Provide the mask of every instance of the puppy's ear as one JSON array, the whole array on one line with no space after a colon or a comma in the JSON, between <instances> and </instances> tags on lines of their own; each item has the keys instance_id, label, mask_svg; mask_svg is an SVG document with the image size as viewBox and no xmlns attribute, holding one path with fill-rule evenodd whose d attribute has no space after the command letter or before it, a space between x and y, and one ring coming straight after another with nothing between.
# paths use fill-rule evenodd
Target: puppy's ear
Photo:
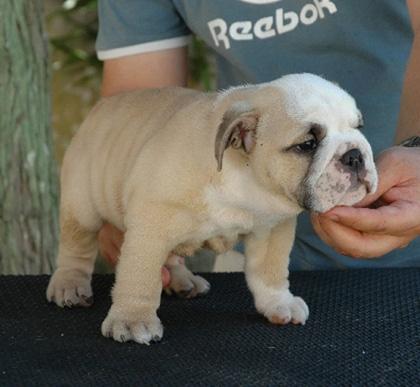
<instances>
[{"instance_id":1,"label":"puppy's ear","mask_svg":"<svg viewBox=\"0 0 420 387\"><path fill-rule=\"evenodd\" d=\"M241 148L247 153L251 152L255 145L256 130L259 118L259 114L254 110L245 102L237 102L224 114L221 124L219 125L215 143L215 155L218 166L218 171L221 171L224 151L231 146L235 149L239 149Z\"/></svg>"}]
</instances>

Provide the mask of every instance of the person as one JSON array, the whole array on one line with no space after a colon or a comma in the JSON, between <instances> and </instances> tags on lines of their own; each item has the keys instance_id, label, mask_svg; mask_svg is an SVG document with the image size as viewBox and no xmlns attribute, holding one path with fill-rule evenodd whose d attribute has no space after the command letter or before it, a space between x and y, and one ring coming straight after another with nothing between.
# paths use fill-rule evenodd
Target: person
<instances>
[{"instance_id":1,"label":"person","mask_svg":"<svg viewBox=\"0 0 420 387\"><path fill-rule=\"evenodd\" d=\"M291 268L300 270L362 267L419 266L420 262L420 148L395 146L403 139L420 134L420 33L420 3L416 0L374 0L367 2L363 0L234 0L227 2L223 0L155 0L100 0L99 5L99 30L96 47L99 58L104 61L102 92L104 96L140 88L187 85L187 46L190 34L195 34L207 44L216 56L218 88L268 81L288 73L309 72L322 75L337 82L354 96L364 116L365 125L363 131L377 157L379 189L355 207L338 207L324 214L302 214L299 218L295 244L291 254ZM99 235L101 250L111 261L117 259L123 235L110 225L105 225ZM169 279L166 272L163 283Z\"/></svg>"}]
</instances>

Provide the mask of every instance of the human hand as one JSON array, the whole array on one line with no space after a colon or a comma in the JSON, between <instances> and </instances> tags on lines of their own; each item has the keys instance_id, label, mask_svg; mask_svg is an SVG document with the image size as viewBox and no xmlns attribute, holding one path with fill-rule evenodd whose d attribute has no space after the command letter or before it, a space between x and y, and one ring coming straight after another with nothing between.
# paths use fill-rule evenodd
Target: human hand
<instances>
[{"instance_id":1,"label":"human hand","mask_svg":"<svg viewBox=\"0 0 420 387\"><path fill-rule=\"evenodd\" d=\"M378 190L364 199L354 207L337 207L323 214L315 214L311 216L314 227L321 239L342 254L357 258L374 258L385 254L397 248L405 247L416 237L420 235L420 148L393 147L381 153L376 161L379 178Z\"/></svg>"},{"instance_id":2,"label":"human hand","mask_svg":"<svg viewBox=\"0 0 420 387\"><path fill-rule=\"evenodd\" d=\"M98 234L99 250L101 254L112 266L116 266L118 259L120 255L120 250L124 240L124 233L115 227L108 223L104 223L104 224ZM162 281L163 287L169 286L170 282L170 272L164 265L162 268Z\"/></svg>"}]
</instances>

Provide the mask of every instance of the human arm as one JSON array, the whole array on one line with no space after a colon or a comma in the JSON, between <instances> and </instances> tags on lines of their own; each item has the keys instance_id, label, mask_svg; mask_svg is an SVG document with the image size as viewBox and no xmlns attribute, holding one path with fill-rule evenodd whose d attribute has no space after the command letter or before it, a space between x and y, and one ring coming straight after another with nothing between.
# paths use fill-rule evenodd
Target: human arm
<instances>
[{"instance_id":1,"label":"human arm","mask_svg":"<svg viewBox=\"0 0 420 387\"><path fill-rule=\"evenodd\" d=\"M176 48L145 53L121 57L104 61L103 75L101 91L102 96L108 96L135 89L174 86L186 86L188 69L187 60L187 47Z\"/></svg>"},{"instance_id":2,"label":"human arm","mask_svg":"<svg viewBox=\"0 0 420 387\"><path fill-rule=\"evenodd\" d=\"M407 65L405 77L403 85L401 100L401 106L396 136L396 144L397 144L409 137L416 135L420 135L420 111L419 107L420 95L420 2L417 0L407 0L407 4L411 20L414 37L410 56Z\"/></svg>"}]
</instances>

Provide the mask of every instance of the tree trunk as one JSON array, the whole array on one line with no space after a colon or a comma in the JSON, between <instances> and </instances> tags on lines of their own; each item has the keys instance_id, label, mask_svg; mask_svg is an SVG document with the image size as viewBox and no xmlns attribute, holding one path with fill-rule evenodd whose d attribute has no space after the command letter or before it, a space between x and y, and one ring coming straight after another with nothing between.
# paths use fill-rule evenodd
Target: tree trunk
<instances>
[{"instance_id":1,"label":"tree trunk","mask_svg":"<svg viewBox=\"0 0 420 387\"><path fill-rule=\"evenodd\" d=\"M0 274L34 274L51 272L55 257L57 237L57 185L55 161L53 156L50 121L49 81L47 44L43 31L43 0L0 0L0 173Z\"/></svg>"}]
</instances>

